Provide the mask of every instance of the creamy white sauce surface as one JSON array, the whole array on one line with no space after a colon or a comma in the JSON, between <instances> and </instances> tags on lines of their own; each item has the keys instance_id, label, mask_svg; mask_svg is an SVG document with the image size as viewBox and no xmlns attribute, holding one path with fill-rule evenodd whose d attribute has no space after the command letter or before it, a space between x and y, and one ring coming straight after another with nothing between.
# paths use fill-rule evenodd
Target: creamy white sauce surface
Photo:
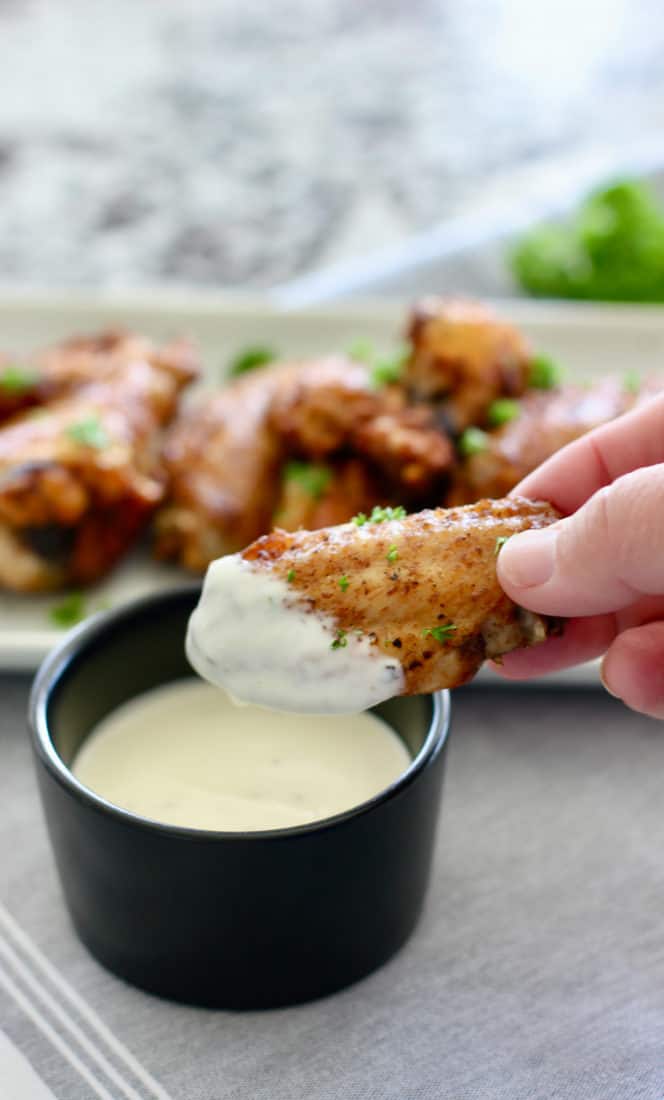
<instances>
[{"instance_id":1,"label":"creamy white sauce surface","mask_svg":"<svg viewBox=\"0 0 664 1100\"><path fill-rule=\"evenodd\" d=\"M296 826L325 818L362 803L390 785L409 767L411 759L402 741L387 724L372 714L357 714L340 719L276 713L253 707L236 707L221 691L207 684L189 680L157 688L120 707L93 730L75 758L72 771L82 783L113 804L155 821L208 830L249 831Z\"/></svg>"},{"instance_id":2,"label":"creamy white sauce surface","mask_svg":"<svg viewBox=\"0 0 664 1100\"><path fill-rule=\"evenodd\" d=\"M190 618L185 649L191 665L202 677L225 689L237 700L276 709L313 714L351 713L361 711L404 691L403 669L397 658L384 656L367 638L348 631L337 645L338 632L334 619L310 610L292 586L263 569L254 567L238 555L230 555L214 561L208 568L199 604Z\"/></svg>"}]
</instances>

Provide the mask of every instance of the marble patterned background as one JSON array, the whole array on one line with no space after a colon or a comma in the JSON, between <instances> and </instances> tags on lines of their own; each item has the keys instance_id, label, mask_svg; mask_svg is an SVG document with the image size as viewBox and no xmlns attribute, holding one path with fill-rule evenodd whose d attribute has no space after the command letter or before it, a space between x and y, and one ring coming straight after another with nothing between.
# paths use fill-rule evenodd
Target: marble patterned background
<instances>
[{"instance_id":1,"label":"marble patterned background","mask_svg":"<svg viewBox=\"0 0 664 1100\"><path fill-rule=\"evenodd\" d=\"M134 286L164 283L266 288L309 270L369 252L450 216L496 186L517 189L529 171L597 143L617 148L641 133L664 134L664 21L660 0L556 0L175 0L0 0L0 282L17 285Z\"/></svg>"}]
</instances>

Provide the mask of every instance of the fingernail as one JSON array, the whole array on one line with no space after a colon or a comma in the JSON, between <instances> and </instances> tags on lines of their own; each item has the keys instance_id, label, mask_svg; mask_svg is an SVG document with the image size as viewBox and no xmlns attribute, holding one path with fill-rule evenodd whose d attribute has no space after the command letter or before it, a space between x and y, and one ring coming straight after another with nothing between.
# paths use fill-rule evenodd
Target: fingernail
<instances>
[{"instance_id":1,"label":"fingernail","mask_svg":"<svg viewBox=\"0 0 664 1100\"><path fill-rule=\"evenodd\" d=\"M524 532L509 540L502 549L499 558L501 578L514 587L529 588L542 585L550 579L554 572L557 532L554 527L540 530Z\"/></svg>"},{"instance_id":2,"label":"fingernail","mask_svg":"<svg viewBox=\"0 0 664 1100\"><path fill-rule=\"evenodd\" d=\"M605 659L603 659L600 666L600 670L599 674L602 685L608 694L615 698L620 698L610 687L607 682L605 671Z\"/></svg>"}]
</instances>

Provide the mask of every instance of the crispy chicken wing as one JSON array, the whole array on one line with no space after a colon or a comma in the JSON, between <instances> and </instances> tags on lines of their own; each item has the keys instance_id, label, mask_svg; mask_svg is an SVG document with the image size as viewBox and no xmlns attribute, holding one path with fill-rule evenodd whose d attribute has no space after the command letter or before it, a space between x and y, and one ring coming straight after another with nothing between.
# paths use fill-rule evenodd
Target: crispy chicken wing
<instances>
[{"instance_id":1,"label":"crispy chicken wing","mask_svg":"<svg viewBox=\"0 0 664 1100\"><path fill-rule=\"evenodd\" d=\"M291 460L282 467L280 494L273 518L274 524L287 531L294 531L301 528L312 530L347 522L357 513L371 509L380 497L380 487L364 463L357 459L349 459L327 464L310 464Z\"/></svg>"},{"instance_id":2,"label":"crispy chicken wing","mask_svg":"<svg viewBox=\"0 0 664 1100\"><path fill-rule=\"evenodd\" d=\"M145 362L171 375L179 387L193 380L199 372L198 358L191 344L183 339L159 347L143 336L121 330L109 330L89 336L77 336L25 357L0 357L0 422L25 408L44 404L71 394L94 381L109 381L116 375L121 374L129 363Z\"/></svg>"},{"instance_id":3,"label":"crispy chicken wing","mask_svg":"<svg viewBox=\"0 0 664 1100\"><path fill-rule=\"evenodd\" d=\"M486 448L468 457L458 468L448 499L451 504L470 502L481 497L502 497L518 484L525 476L558 450L595 427L616 417L633 406L636 396L618 380L605 379L591 387L567 385L556 391L531 391L520 401L518 415L503 427L486 435Z\"/></svg>"},{"instance_id":4,"label":"crispy chicken wing","mask_svg":"<svg viewBox=\"0 0 664 1100\"><path fill-rule=\"evenodd\" d=\"M490 309L478 303L447 299L425 298L414 310L410 322L409 333L412 349L406 364L404 382L415 399L440 403L452 429L458 432L471 424L484 425L489 407L496 398L520 396L527 387L531 358L529 350L522 336L514 327L498 319Z\"/></svg>"},{"instance_id":5,"label":"crispy chicken wing","mask_svg":"<svg viewBox=\"0 0 664 1100\"><path fill-rule=\"evenodd\" d=\"M14 419L0 431L0 585L18 590L34 591L56 588L69 583L88 584L105 573L128 547L162 496L164 483L158 465L157 429L173 415L181 382L177 374L140 360L131 360L111 376L79 387L72 395Z\"/></svg>"},{"instance_id":6,"label":"crispy chicken wing","mask_svg":"<svg viewBox=\"0 0 664 1100\"><path fill-rule=\"evenodd\" d=\"M312 678L320 695L313 709L354 710L392 695L429 692L462 684L476 673L484 659L540 642L555 628L552 622L514 605L499 587L495 561L503 539L526 529L544 527L559 517L549 505L516 498L449 510L424 511L407 517L291 534L279 529L257 541L240 554L211 565L201 601L189 627L189 655L198 671L246 700L287 709L307 709L313 697L306 680ZM363 685L373 684L365 699Z\"/></svg>"}]
</instances>

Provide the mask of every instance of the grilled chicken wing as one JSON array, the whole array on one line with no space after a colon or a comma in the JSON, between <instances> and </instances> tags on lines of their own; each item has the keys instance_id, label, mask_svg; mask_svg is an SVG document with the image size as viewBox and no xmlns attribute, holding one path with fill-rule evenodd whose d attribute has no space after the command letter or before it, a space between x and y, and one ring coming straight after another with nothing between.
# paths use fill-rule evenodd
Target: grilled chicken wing
<instances>
[{"instance_id":1,"label":"grilled chicken wing","mask_svg":"<svg viewBox=\"0 0 664 1100\"><path fill-rule=\"evenodd\" d=\"M458 469L448 498L449 504L460 504L486 497L503 497L529 473L558 450L595 427L618 416L633 406L637 397L618 380L606 379L590 387L567 385L554 392L532 391L520 401L518 416L503 427L486 435L486 449L469 456Z\"/></svg>"},{"instance_id":2,"label":"grilled chicken wing","mask_svg":"<svg viewBox=\"0 0 664 1100\"><path fill-rule=\"evenodd\" d=\"M125 551L163 494L163 481L158 464L157 430L173 415L181 382L177 374L144 361L132 359L110 376L81 386L72 395L14 419L0 431L0 586L27 591L49 590L69 583L86 584L103 575Z\"/></svg>"},{"instance_id":3,"label":"grilled chicken wing","mask_svg":"<svg viewBox=\"0 0 664 1100\"><path fill-rule=\"evenodd\" d=\"M467 301L426 298L413 310L408 334L413 348L406 364L404 383L417 400L439 402L453 430L459 432L470 424L483 425L491 402L502 396L520 396L527 387L531 358L529 350L523 338L514 327L500 320L485 306Z\"/></svg>"},{"instance_id":4,"label":"grilled chicken wing","mask_svg":"<svg viewBox=\"0 0 664 1100\"><path fill-rule=\"evenodd\" d=\"M516 498L449 510L426 511L403 518L290 534L279 529L257 541L242 553L214 563L208 572L201 602L190 623L188 646L190 659L199 672L247 701L285 709L346 710L362 709L392 695L429 692L462 684L476 673L484 659L543 641L554 627L552 622L514 605L498 585L495 563L501 540L526 529L544 527L559 517L549 505Z\"/></svg>"}]
</instances>

